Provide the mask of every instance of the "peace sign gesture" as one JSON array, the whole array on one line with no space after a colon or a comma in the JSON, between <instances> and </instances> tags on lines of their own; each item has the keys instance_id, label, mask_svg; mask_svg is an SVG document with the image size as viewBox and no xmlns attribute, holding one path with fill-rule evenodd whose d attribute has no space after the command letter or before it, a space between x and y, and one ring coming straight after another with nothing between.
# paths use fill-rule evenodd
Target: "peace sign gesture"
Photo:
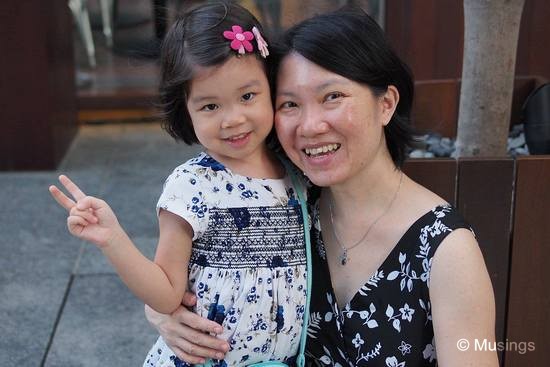
<instances>
[{"instance_id":1,"label":"peace sign gesture","mask_svg":"<svg viewBox=\"0 0 550 367\"><path fill-rule=\"evenodd\" d=\"M49 191L58 204L67 210L69 214L67 220L67 224L69 232L76 237L93 243L99 247L104 248L111 244L115 238L122 230L115 215L112 210L106 202L100 199L90 196L85 195L81 189L65 175L60 175L59 181L71 195L73 199L70 198L54 185L49 186Z\"/></svg>"}]
</instances>

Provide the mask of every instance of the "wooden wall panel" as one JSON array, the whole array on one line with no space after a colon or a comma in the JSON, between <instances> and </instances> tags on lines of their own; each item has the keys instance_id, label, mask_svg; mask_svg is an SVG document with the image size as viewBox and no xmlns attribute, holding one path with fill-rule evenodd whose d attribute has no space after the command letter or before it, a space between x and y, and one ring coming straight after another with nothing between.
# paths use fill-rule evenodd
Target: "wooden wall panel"
<instances>
[{"instance_id":1,"label":"wooden wall panel","mask_svg":"<svg viewBox=\"0 0 550 367\"><path fill-rule=\"evenodd\" d=\"M416 81L415 85L415 97L411 114L413 126L418 129L420 133L431 132L435 132L447 137L456 137L459 103L460 83L460 79L439 79L433 80ZM530 93L539 86L547 81L542 78L520 77L515 77L511 116L511 124L522 123L521 110L524 102Z\"/></svg>"},{"instance_id":2,"label":"wooden wall panel","mask_svg":"<svg viewBox=\"0 0 550 367\"><path fill-rule=\"evenodd\" d=\"M460 78L462 70L463 34L463 2L455 0L386 0L386 33L397 52L411 67L417 80L434 79ZM550 32L550 3L546 0L526 0L521 22L516 65L516 75L538 75L550 80L550 48L546 46Z\"/></svg>"},{"instance_id":3,"label":"wooden wall panel","mask_svg":"<svg viewBox=\"0 0 550 367\"><path fill-rule=\"evenodd\" d=\"M505 367L540 366L550 366L550 355L547 350L550 339L550 294L549 290L550 274L550 224L548 212L550 207L549 185L550 181L550 156L521 157L516 161L517 167L513 235L511 254L510 283L509 293L506 338L511 342L533 342L536 350L522 354L517 351L506 351L505 356Z\"/></svg>"},{"instance_id":4,"label":"wooden wall panel","mask_svg":"<svg viewBox=\"0 0 550 367\"><path fill-rule=\"evenodd\" d=\"M463 10L461 1L451 0L386 0L386 33L397 52L411 67L416 80L456 78L460 76L461 72L463 40Z\"/></svg>"},{"instance_id":5,"label":"wooden wall panel","mask_svg":"<svg viewBox=\"0 0 550 367\"><path fill-rule=\"evenodd\" d=\"M501 158L499 159L459 159L458 164L458 179L457 208L474 229L491 278L495 295L496 311L496 335L497 341L505 341L506 312L509 260L509 254L511 235L511 224L514 175L514 161L510 158ZM499 358L502 362L502 352Z\"/></svg>"},{"instance_id":6,"label":"wooden wall panel","mask_svg":"<svg viewBox=\"0 0 550 367\"><path fill-rule=\"evenodd\" d=\"M413 102L412 115L412 122L414 126L422 132L436 132L445 137L455 137L457 132L457 121L459 101L460 83L455 79L441 79L437 80L431 80L419 81L415 83L415 97Z\"/></svg>"},{"instance_id":7,"label":"wooden wall panel","mask_svg":"<svg viewBox=\"0 0 550 367\"><path fill-rule=\"evenodd\" d=\"M455 205L455 197L457 170L457 162L453 159L442 159L410 159L405 162L403 170L410 178L439 195L450 203Z\"/></svg>"},{"instance_id":8,"label":"wooden wall panel","mask_svg":"<svg viewBox=\"0 0 550 367\"><path fill-rule=\"evenodd\" d=\"M45 2L37 0L29 1L5 0L0 2L0 98L2 104L0 110L0 170L31 169L53 169L60 160L77 130L76 107L76 92L74 80L74 59L72 43L72 19L66 1Z\"/></svg>"},{"instance_id":9,"label":"wooden wall panel","mask_svg":"<svg viewBox=\"0 0 550 367\"><path fill-rule=\"evenodd\" d=\"M550 3L546 0L526 0L522 16L518 47L517 61L516 66L516 75L539 75L550 80L550 49L548 46L548 36L550 33Z\"/></svg>"}]
</instances>

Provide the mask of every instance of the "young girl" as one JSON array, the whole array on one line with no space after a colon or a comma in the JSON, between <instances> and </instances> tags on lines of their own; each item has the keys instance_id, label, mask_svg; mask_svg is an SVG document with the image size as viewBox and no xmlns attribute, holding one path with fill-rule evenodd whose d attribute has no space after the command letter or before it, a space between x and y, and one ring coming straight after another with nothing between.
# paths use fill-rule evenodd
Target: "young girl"
<instances>
[{"instance_id":1,"label":"young girl","mask_svg":"<svg viewBox=\"0 0 550 367\"><path fill-rule=\"evenodd\" d=\"M270 360L292 364L299 346L306 299L306 257L301 211L288 175L276 156L267 146L266 139L272 130L273 112L267 73L267 45L261 35L261 25L247 10L235 4L212 3L192 9L175 22L165 39L161 57L162 77L160 91L167 122L165 127L172 136L189 144L200 142L206 150L176 168L166 181L157 206L160 235L154 263L143 256L122 229L110 207L104 201L86 195L64 175L58 179L74 198L70 199L54 186L50 187L51 195L70 212L67 225L71 234L96 244L110 261L126 285L149 306L161 313L171 313L180 305L184 291L188 288L197 296L196 313L219 323L224 328L221 337L229 341L230 349L224 360L213 363L219 366L242 366ZM160 337L147 356L144 366L184 366Z\"/></svg>"}]
</instances>

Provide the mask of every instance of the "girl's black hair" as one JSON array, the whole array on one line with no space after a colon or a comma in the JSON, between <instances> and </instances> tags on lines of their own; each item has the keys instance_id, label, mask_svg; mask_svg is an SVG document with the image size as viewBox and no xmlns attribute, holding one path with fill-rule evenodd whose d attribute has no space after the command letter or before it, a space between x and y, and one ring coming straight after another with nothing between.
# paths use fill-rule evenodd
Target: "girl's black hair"
<instances>
[{"instance_id":1,"label":"girl's black hair","mask_svg":"<svg viewBox=\"0 0 550 367\"><path fill-rule=\"evenodd\" d=\"M223 32L231 29L232 25L240 25L244 31L251 31L253 27L257 27L261 34L267 39L260 23L250 12L241 6L230 1L211 1L190 9L177 19L167 33L162 43L160 60L161 70L161 77L159 89L160 97L160 108L163 115L163 127L171 136L188 144L198 143L187 107L190 83L195 74L197 67L208 67L221 65L231 57L236 55L236 51L230 48L230 41L223 37ZM268 70L267 59L262 58L259 54L256 39L253 43L255 56L263 63L266 71Z\"/></svg>"},{"instance_id":2,"label":"girl's black hair","mask_svg":"<svg viewBox=\"0 0 550 367\"><path fill-rule=\"evenodd\" d=\"M291 53L296 52L320 67L354 81L367 85L377 97L386 92L389 85L393 85L398 89L400 98L393 117L384 129L386 144L396 167L401 167L406 157L406 151L412 140L414 131L410 124L410 118L414 89L412 73L406 64L400 60L387 41L382 30L374 20L359 8L348 7L308 19L290 28L279 41L276 48L272 75L275 79L279 65L283 58ZM274 88L277 84L272 81Z\"/></svg>"}]
</instances>

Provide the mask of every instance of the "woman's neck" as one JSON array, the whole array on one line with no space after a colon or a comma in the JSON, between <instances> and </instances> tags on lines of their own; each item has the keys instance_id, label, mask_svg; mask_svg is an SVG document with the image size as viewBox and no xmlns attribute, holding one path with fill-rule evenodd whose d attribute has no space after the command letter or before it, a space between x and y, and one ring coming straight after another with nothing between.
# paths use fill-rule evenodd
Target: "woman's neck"
<instances>
[{"instance_id":1,"label":"woman's neck","mask_svg":"<svg viewBox=\"0 0 550 367\"><path fill-rule=\"evenodd\" d=\"M378 213L387 207L389 202L392 201L399 187L402 173L396 168L389 154L380 157L369 164L368 167L359 172L344 182L324 189L325 199L330 201L334 216L343 219L347 217L352 217L361 213Z\"/></svg>"}]
</instances>

